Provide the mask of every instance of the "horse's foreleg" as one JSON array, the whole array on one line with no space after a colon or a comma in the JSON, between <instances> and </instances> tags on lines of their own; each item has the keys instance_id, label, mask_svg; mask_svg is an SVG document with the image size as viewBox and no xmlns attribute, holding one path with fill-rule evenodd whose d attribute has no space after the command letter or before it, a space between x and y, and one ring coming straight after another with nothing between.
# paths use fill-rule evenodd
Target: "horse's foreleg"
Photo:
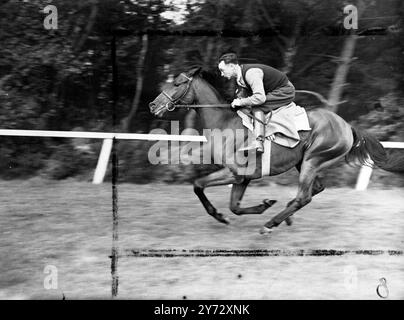
<instances>
[{"instance_id":1,"label":"horse's foreleg","mask_svg":"<svg viewBox=\"0 0 404 320\"><path fill-rule=\"evenodd\" d=\"M298 210L306 205L311 201L313 193L313 184L315 180L317 172L316 166L311 162L306 162L302 165L302 169L299 177L299 181L298 192L296 198L289 202L286 208L264 225L260 232L263 233L267 233L272 231L272 228L277 226L291 216Z\"/></svg>"},{"instance_id":2,"label":"horse's foreleg","mask_svg":"<svg viewBox=\"0 0 404 320\"><path fill-rule=\"evenodd\" d=\"M227 224L230 222L220 213L216 209L208 199L204 193L204 188L211 186L216 186L230 184L239 183L244 179L237 177L231 172L229 168L225 168L218 171L212 173L204 177L198 179L194 181L194 192L198 197L208 213L210 215L220 222Z\"/></svg>"},{"instance_id":3,"label":"horse's foreleg","mask_svg":"<svg viewBox=\"0 0 404 320\"><path fill-rule=\"evenodd\" d=\"M255 206L244 208L240 208L240 203L242 199L246 189L248 185L251 180L245 179L242 183L238 184L233 184L232 189L231 196L230 209L233 213L237 215L252 214L261 214L275 203L276 203L276 200L267 200L269 199L264 200L262 204Z\"/></svg>"}]
</instances>

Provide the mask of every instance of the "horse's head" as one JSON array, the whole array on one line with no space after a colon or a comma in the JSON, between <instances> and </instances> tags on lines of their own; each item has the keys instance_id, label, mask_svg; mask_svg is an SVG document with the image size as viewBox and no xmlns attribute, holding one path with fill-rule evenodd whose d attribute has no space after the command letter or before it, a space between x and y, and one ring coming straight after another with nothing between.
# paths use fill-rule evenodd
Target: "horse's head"
<instances>
[{"instance_id":1,"label":"horse's head","mask_svg":"<svg viewBox=\"0 0 404 320\"><path fill-rule=\"evenodd\" d=\"M163 91L150 103L149 102L149 107L152 114L161 117L168 111L172 111L175 109L175 105L180 103L182 104L189 105L193 103L195 99L194 93L192 89L191 91L191 86L194 76L200 71L201 67L196 67L186 72L184 72L177 76L172 83L166 84Z\"/></svg>"}]
</instances>

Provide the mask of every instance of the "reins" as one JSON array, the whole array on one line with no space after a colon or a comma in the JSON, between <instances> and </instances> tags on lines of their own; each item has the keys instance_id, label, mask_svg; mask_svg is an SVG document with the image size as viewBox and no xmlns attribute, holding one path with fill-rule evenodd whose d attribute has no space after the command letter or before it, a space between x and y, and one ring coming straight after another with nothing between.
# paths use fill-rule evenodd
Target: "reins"
<instances>
[{"instance_id":1,"label":"reins","mask_svg":"<svg viewBox=\"0 0 404 320\"><path fill-rule=\"evenodd\" d=\"M208 107L214 108L218 108L216 107L223 108L227 108L231 107L231 104L210 104L190 105L179 105L175 104L175 107L184 108L210 108Z\"/></svg>"},{"instance_id":2,"label":"reins","mask_svg":"<svg viewBox=\"0 0 404 320\"><path fill-rule=\"evenodd\" d=\"M184 104L176 104L176 102L180 102L184 96L188 93L193 77L188 77L184 72L180 74L188 80L186 90L179 96L181 97L175 98L175 99L168 94L164 91L162 91L162 95L163 94L170 100L166 105L166 109L171 112L178 108L230 108L232 104L190 104L192 105ZM256 120L261 123L265 125L267 124L248 112L246 112L240 108L239 110L246 115L252 119ZM272 115L272 111L271 110L271 115L269 119L270 119Z\"/></svg>"},{"instance_id":3,"label":"reins","mask_svg":"<svg viewBox=\"0 0 404 320\"><path fill-rule=\"evenodd\" d=\"M171 111L178 107L181 108L230 108L231 106L231 104L210 104L190 105L180 105L174 104L174 109L168 111ZM267 123L257 118L253 115L247 112L243 111L243 109L241 108L237 109L252 119L256 120L264 125L267 125ZM271 115L268 120L270 119L272 115L272 111L270 111ZM266 105L261 105L264 106Z\"/></svg>"}]
</instances>

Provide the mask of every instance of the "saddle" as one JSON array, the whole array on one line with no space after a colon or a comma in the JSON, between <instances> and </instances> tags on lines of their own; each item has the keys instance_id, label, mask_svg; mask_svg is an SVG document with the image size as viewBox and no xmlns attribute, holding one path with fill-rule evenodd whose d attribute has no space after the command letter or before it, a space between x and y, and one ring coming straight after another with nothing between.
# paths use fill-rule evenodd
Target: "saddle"
<instances>
[{"instance_id":1,"label":"saddle","mask_svg":"<svg viewBox=\"0 0 404 320\"><path fill-rule=\"evenodd\" d=\"M265 128L265 135L264 133L265 140L269 140L284 147L293 148L300 142L300 137L298 132L303 130L307 131L311 130L306 111L304 108L299 106L293 102L285 106L277 108L264 115L263 121ZM238 110L237 113L240 117L244 126L254 133L254 116L251 114L246 114L245 110Z\"/></svg>"},{"instance_id":2,"label":"saddle","mask_svg":"<svg viewBox=\"0 0 404 320\"><path fill-rule=\"evenodd\" d=\"M296 147L300 141L300 137L298 132L303 130L308 131L311 129L305 109L293 103L277 108L266 114L261 113L260 119L255 117L255 116L238 109L237 114L241 117L243 125L254 134L255 138L258 138L258 134L265 136L262 142L263 152L260 160L261 176L270 175L271 161L271 150L272 142L285 147L292 148ZM257 130L257 123L262 127L261 130Z\"/></svg>"}]
</instances>

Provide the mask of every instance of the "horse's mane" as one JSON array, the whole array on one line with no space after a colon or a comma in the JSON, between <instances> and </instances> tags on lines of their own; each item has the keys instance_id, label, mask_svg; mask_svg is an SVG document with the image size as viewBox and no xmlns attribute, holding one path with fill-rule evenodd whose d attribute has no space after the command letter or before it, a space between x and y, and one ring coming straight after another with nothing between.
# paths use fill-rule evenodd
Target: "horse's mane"
<instances>
[{"instance_id":1,"label":"horse's mane","mask_svg":"<svg viewBox=\"0 0 404 320\"><path fill-rule=\"evenodd\" d=\"M215 88L219 86L220 82L220 79L217 73L209 70L204 69L200 69L202 70L199 72L200 77L207 81L211 86Z\"/></svg>"},{"instance_id":2,"label":"horse's mane","mask_svg":"<svg viewBox=\"0 0 404 320\"><path fill-rule=\"evenodd\" d=\"M210 71L211 70L202 69L198 74L200 78L206 81L209 86L214 92L220 101L227 102L225 101L230 102L234 97L234 90L229 90L229 81L224 79L224 78L219 75L218 72ZM232 91L231 93L229 92Z\"/></svg>"},{"instance_id":3,"label":"horse's mane","mask_svg":"<svg viewBox=\"0 0 404 320\"><path fill-rule=\"evenodd\" d=\"M213 72L205 71L206 70L201 70L198 75L200 79L205 80L205 81L210 88L215 94L217 97L219 101L224 101L224 99L221 94L217 88L219 87L219 81Z\"/></svg>"},{"instance_id":4,"label":"horse's mane","mask_svg":"<svg viewBox=\"0 0 404 320\"><path fill-rule=\"evenodd\" d=\"M216 96L220 103L226 104L231 102L234 97L234 87L229 87L229 81L222 77L216 72L206 71L207 70L202 70L195 74L200 79L206 83L206 84L212 91ZM229 108L221 108L221 110L228 119L235 118L236 114L233 109Z\"/></svg>"}]
</instances>

